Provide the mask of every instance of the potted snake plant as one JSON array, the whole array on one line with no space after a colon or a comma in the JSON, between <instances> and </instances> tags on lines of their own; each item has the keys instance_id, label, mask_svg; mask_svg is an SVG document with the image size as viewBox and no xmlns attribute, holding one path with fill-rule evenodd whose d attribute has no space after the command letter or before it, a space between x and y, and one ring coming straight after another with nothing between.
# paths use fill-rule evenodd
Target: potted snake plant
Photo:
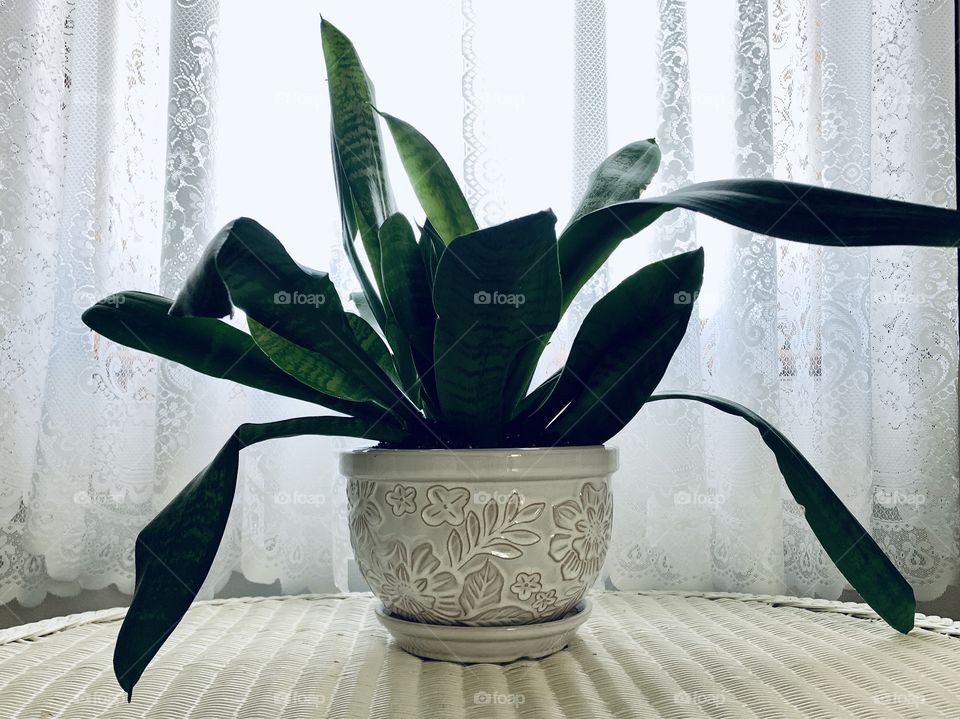
<instances>
[{"instance_id":1,"label":"potted snake plant","mask_svg":"<svg viewBox=\"0 0 960 719\"><path fill-rule=\"evenodd\" d=\"M141 531L136 542L136 590L116 643L114 665L118 681L127 694L187 610L204 581L223 535L236 485L239 451L253 443L297 435L340 435L376 441L376 448L343 453L340 466L348 481L350 535L360 570L383 604L382 620L414 626L405 646L432 657L440 650L428 640L446 628L494 636L503 627L532 627L550 641L521 649L517 656L538 656L562 647L577 622L550 636L550 627L584 611L584 594L597 578L609 542L613 503L609 485L617 453L604 445L650 401L693 400L742 418L758 430L818 540L847 580L890 626L904 633L913 627L915 601L909 584L813 467L777 428L735 401L691 392L654 393L686 330L704 270L703 249L681 253L641 268L596 302L582 323L563 368L534 388L530 386L541 353L577 293L619 245L677 207L700 212L755 233L825 246L912 245L955 247L960 231L958 212L774 180L731 180L694 184L654 199L637 199L656 172L661 155L654 140L635 142L615 152L592 173L586 195L564 227L549 210L481 229L451 172L432 144L408 123L375 109L373 88L348 37L324 20L322 34L332 112L331 141L346 253L359 279L370 321L346 309L328 275L299 265L269 231L252 219L238 218L216 235L175 299L134 291L111 295L84 312L84 323L113 341L172 360L209 375L321 406L338 413L239 426L207 466ZM386 173L381 124L387 127L427 220L417 228L396 210ZM221 320L237 308L246 312L247 333ZM481 651L460 660L492 659Z\"/></svg>"}]
</instances>

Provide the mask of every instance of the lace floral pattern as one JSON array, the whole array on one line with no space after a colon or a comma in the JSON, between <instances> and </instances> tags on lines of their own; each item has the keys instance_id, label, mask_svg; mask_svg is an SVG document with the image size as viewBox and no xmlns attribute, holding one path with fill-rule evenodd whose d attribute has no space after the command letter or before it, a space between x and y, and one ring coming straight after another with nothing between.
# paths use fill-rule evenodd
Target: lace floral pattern
<instances>
[{"instance_id":1,"label":"lace floral pattern","mask_svg":"<svg viewBox=\"0 0 960 719\"><path fill-rule=\"evenodd\" d=\"M321 71L284 64L280 45L257 47L263 77L222 79L225 14L254 12L212 0L106 3L17 1L0 4L0 437L0 601L40 602L49 591L64 595L112 585L131 592L135 533L204 465L238 423L303 414L299 404L207 379L92 335L79 320L81 309L113 291L132 288L174 294L221 219L222 129L240 118L220 112L225 90L249 82L267 106L278 105L273 123L241 151L286 130L272 85L280 73L300 73L296 113L311 113L311 127L326 127ZM772 176L945 206L955 204L952 2L744 0L707 9L678 0L629 5L580 0L546 15L512 7L511 28L559 37L541 58L528 58L530 83L551 88L540 136L520 139L528 177L569 177L558 215L602 150L655 134L664 156L653 193L725 174ZM662 385L730 394L783 427L913 582L920 599L934 598L957 577L960 555L957 441L957 268L935 249L824 250L749 237L674 211L618 253L554 338L542 372L556 369L594 292L644 262L702 244L708 253L708 278L689 331ZM819 548L753 429L689 403L656 403L614 440L622 452L607 577L617 588L699 588L837 596L845 583ZM243 452L236 507L203 596L210 596L235 571L290 592L359 588L349 566L347 484L335 475L333 449L353 444L317 439L263 445ZM504 187L510 186L510 208L541 209L541 196L505 181L503 168L517 166L499 145L516 97L492 95L491 78L520 71L515 58L493 39L506 32L503 8L465 0L449 22L461 45L436 47L454 64L453 95L462 108L462 144L441 148L452 158L462 151L465 192L482 226L506 219ZM340 243L333 189L311 174L293 203L323 203L305 234L322 252ZM345 8L336 21L356 34L380 87L401 86L408 63L376 59L387 47ZM400 485L383 519L436 499L431 518L460 532L460 497L414 497ZM549 596L531 571L503 577L503 594L523 598L532 613L579 599ZM399 594L412 581L431 577L432 558L411 552L384 567ZM590 555L571 514L570 544L555 548L575 566ZM338 249L325 263L345 298L355 284ZM251 164L248 181L263 186L264 208L286 193ZM701 12L721 12L705 46ZM633 12L629 39L612 18ZM729 118L710 104L719 95L731 104ZM695 83L707 74L717 81L704 93Z\"/></svg>"}]
</instances>

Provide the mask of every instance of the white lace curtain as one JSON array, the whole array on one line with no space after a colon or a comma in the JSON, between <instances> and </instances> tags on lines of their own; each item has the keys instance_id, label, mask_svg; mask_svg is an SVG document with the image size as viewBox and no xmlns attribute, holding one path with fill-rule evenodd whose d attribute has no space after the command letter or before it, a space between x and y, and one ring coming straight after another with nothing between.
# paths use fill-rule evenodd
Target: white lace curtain
<instances>
[{"instance_id":1,"label":"white lace curtain","mask_svg":"<svg viewBox=\"0 0 960 719\"><path fill-rule=\"evenodd\" d=\"M529 2L432 0L416 3L286 0L271 3L205 0L21 0L0 5L0 602L38 603L49 592L63 595L112 585L133 590L132 545L138 529L212 456L238 422L286 417L312 408L204 378L94 336L80 322L81 309L110 292L134 288L174 294L215 229L235 215L251 215L272 229L304 264L330 270L344 296L356 288L339 249L338 215L328 153L328 111L319 33L319 10L354 39L378 89L378 103L429 135L460 174L481 225L552 206L563 222L594 164L628 141L656 136L665 157L653 193L688 182L730 176L779 177L944 206L955 204L952 2L881 0L702 0ZM707 389L753 407L784 428L899 565L923 599L935 598L958 576L957 255L936 250L810 248L753 236L677 211L620 249L575 305L540 374L554 370L590 300L647 261L700 244L707 248L707 275L693 324L663 386ZM811 535L752 428L694 405L648 407L614 442L622 449L608 583L618 588L695 588L837 596L845 585ZM221 587L232 570L293 592L358 588L346 536L343 490L334 470L337 441L310 438L246 450L234 514L205 593ZM398 200L415 216L420 212L397 167Z\"/></svg>"}]
</instances>

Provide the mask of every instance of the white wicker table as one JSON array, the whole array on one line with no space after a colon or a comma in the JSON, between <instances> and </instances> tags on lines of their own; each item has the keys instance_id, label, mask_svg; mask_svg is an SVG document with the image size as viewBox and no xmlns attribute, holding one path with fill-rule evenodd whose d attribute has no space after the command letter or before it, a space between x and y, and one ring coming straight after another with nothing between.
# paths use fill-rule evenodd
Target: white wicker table
<instances>
[{"instance_id":1,"label":"white wicker table","mask_svg":"<svg viewBox=\"0 0 960 719\"><path fill-rule=\"evenodd\" d=\"M111 662L113 643L125 610L115 609L53 619L0 631L0 718L170 717L246 718L305 717L657 717L960 717L960 623L918 615L918 629L904 637L878 621L865 605L781 597L706 593L594 593L594 613L569 649L540 661L468 666L420 660L397 649L373 615L373 597L361 594L215 600L195 605L140 680L130 706L113 680Z\"/></svg>"}]
</instances>

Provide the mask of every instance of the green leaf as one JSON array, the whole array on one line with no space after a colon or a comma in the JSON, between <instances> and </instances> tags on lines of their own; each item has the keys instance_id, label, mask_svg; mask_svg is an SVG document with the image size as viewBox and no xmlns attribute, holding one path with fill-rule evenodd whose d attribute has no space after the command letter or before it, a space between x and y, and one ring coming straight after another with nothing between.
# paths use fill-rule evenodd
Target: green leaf
<instances>
[{"instance_id":1,"label":"green leaf","mask_svg":"<svg viewBox=\"0 0 960 719\"><path fill-rule=\"evenodd\" d=\"M172 316L220 317L231 313L234 305L243 310L254 320L288 342L326 358L327 367L317 372L338 372L327 393L347 392L346 397L353 398L361 394L403 416L408 423L416 425L422 416L376 363L362 350L349 325L338 295L327 274L301 266L290 257L277 238L256 222L247 218L239 218L225 226L205 250L198 265L188 278L170 310ZM354 390L361 385L367 390L362 393Z\"/></svg>"},{"instance_id":2,"label":"green leaf","mask_svg":"<svg viewBox=\"0 0 960 719\"><path fill-rule=\"evenodd\" d=\"M595 304L586 317L572 344L570 354L555 388L549 398L527 423L535 430L554 420L546 429L552 444L592 445L604 443L622 429L637 413L658 385L686 331L695 299L701 287L704 268L704 250L699 249L653 263L630 276Z\"/></svg>"},{"instance_id":3,"label":"green leaf","mask_svg":"<svg viewBox=\"0 0 960 719\"><path fill-rule=\"evenodd\" d=\"M396 383L400 383L393 358L387 346L369 323L359 315L347 312L347 318L348 322L361 348L368 356L372 357L379 367Z\"/></svg>"},{"instance_id":4,"label":"green leaf","mask_svg":"<svg viewBox=\"0 0 960 719\"><path fill-rule=\"evenodd\" d=\"M181 364L207 375L228 380L268 392L319 404L338 412L374 420L383 416L383 410L374 403L349 401L323 393L301 383L278 369L246 333L217 319L169 316L172 300L156 295L132 291L111 295L85 311L81 317L88 327L113 341Z\"/></svg>"},{"instance_id":5,"label":"green leaf","mask_svg":"<svg viewBox=\"0 0 960 719\"><path fill-rule=\"evenodd\" d=\"M398 213L385 220L380 231L383 262L383 285L390 310L401 330L409 342L413 360L424 389L432 397L436 396L433 379L433 355L432 348L436 315L434 311L428 278L412 228L404 216Z\"/></svg>"},{"instance_id":6,"label":"green leaf","mask_svg":"<svg viewBox=\"0 0 960 719\"><path fill-rule=\"evenodd\" d=\"M345 399L361 402L377 402L389 407L389 399L384 399L384 393L376 391L325 355L305 348L272 331L249 316L247 320L251 335L256 343L275 365L287 374L314 389Z\"/></svg>"},{"instance_id":7,"label":"green leaf","mask_svg":"<svg viewBox=\"0 0 960 719\"><path fill-rule=\"evenodd\" d=\"M521 424L528 419L532 414L541 407L553 391L562 373L562 369L556 371L546 379L535 389L522 399L518 406L514 422Z\"/></svg>"},{"instance_id":8,"label":"green leaf","mask_svg":"<svg viewBox=\"0 0 960 719\"><path fill-rule=\"evenodd\" d=\"M583 215L616 202L637 198L646 187L658 169L661 155L654 139L630 143L608 157L591 173L585 194L564 232L560 234L559 243L563 245L565 235L572 225ZM517 407L521 399L528 389L543 351L549 342L549 336L543 336L523 350L517 357L506 392L506 400L511 407ZM566 301L562 307L564 311L570 301Z\"/></svg>"},{"instance_id":9,"label":"green leaf","mask_svg":"<svg viewBox=\"0 0 960 719\"><path fill-rule=\"evenodd\" d=\"M384 155L383 143L374 108L375 102L374 89L350 40L327 20L321 20L321 33L323 49L328 78L328 88L331 105L331 122L336 150L346 183L350 190L358 229L376 281L381 277L381 261L377 233L384 220L395 211Z\"/></svg>"},{"instance_id":10,"label":"green leaf","mask_svg":"<svg viewBox=\"0 0 960 719\"><path fill-rule=\"evenodd\" d=\"M532 339L553 331L559 322L561 287L556 255L555 218L552 212L546 211L458 237L449 245L440 260L435 279L433 303L438 313L434 349L437 390L442 416L454 432L489 447L502 439L505 414L512 408L504 406L504 391L515 357Z\"/></svg>"},{"instance_id":11,"label":"green leaf","mask_svg":"<svg viewBox=\"0 0 960 719\"><path fill-rule=\"evenodd\" d=\"M784 435L760 416L742 405L711 395L689 392L671 392L652 395L650 401L677 399L699 401L726 413L743 418L758 430L764 442L774 454L790 492L803 509L805 518L827 554L845 577L861 596L888 624L899 632L906 633L913 629L916 607L913 590L891 561L813 467Z\"/></svg>"},{"instance_id":12,"label":"green leaf","mask_svg":"<svg viewBox=\"0 0 960 719\"><path fill-rule=\"evenodd\" d=\"M355 242L357 234L356 214L349 185L344 172L332 128L331 129L331 155L333 159L334 172L341 213L341 223L344 249L352 268L360 283L366 304L376 323L383 330L386 325L386 314L382 301L367 274L356 248Z\"/></svg>"},{"instance_id":13,"label":"green leaf","mask_svg":"<svg viewBox=\"0 0 960 719\"><path fill-rule=\"evenodd\" d=\"M426 214L445 244L449 245L454 238L477 230L478 226L467 202L453 174L433 144L411 125L391 115L381 112L395 141L401 160L418 199Z\"/></svg>"},{"instance_id":14,"label":"green leaf","mask_svg":"<svg viewBox=\"0 0 960 719\"><path fill-rule=\"evenodd\" d=\"M240 449L265 440L302 435L350 436L392 442L402 438L396 429L351 418L329 417L305 417L264 424L243 424L236 430L210 464L195 477L138 535L135 552L136 583L133 599L120 629L114 652L114 670L118 682L131 700L133 689L149 663L186 613L208 573L223 535L235 492Z\"/></svg>"},{"instance_id":15,"label":"green leaf","mask_svg":"<svg viewBox=\"0 0 960 719\"><path fill-rule=\"evenodd\" d=\"M622 241L644 229L666 212L678 208L696 211L752 232L788 240L834 247L891 245L957 247L960 240L960 212L785 181L752 179L748 180L724 180L693 184L661 197L619 203L584 215L565 231L559 245L559 257L564 286L564 308Z\"/></svg>"},{"instance_id":16,"label":"green leaf","mask_svg":"<svg viewBox=\"0 0 960 719\"><path fill-rule=\"evenodd\" d=\"M431 224L428 219L420 230L419 247L422 259L427 275L428 283L432 293L436 271L439 261L445 250L445 246L436 231Z\"/></svg>"},{"instance_id":17,"label":"green leaf","mask_svg":"<svg viewBox=\"0 0 960 719\"><path fill-rule=\"evenodd\" d=\"M661 152L654 139L630 143L606 158L590 175L586 192L578 207L574 212L569 222L568 227L584 215L612 204L638 198L648 185L658 170L661 158ZM563 243L563 232L559 241Z\"/></svg>"}]
</instances>

